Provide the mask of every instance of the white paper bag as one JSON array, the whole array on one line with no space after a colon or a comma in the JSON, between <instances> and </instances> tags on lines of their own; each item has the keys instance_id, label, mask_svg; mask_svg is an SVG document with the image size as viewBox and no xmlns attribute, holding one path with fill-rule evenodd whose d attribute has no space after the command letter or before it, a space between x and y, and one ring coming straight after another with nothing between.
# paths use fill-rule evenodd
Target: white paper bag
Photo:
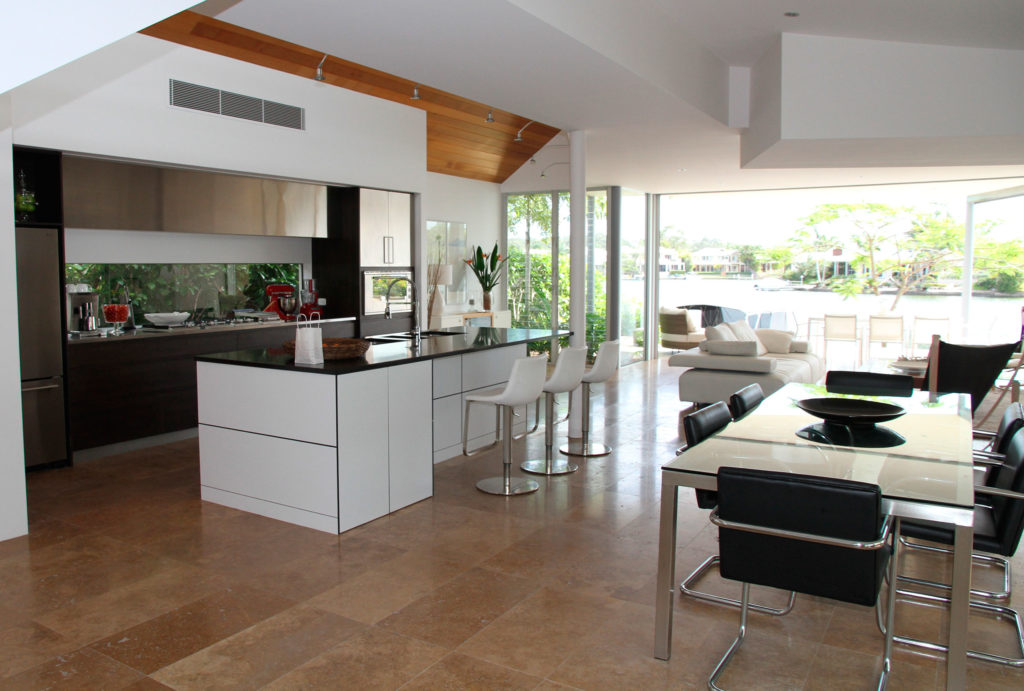
<instances>
[{"instance_id":1,"label":"white paper bag","mask_svg":"<svg viewBox=\"0 0 1024 691\"><path fill-rule=\"evenodd\" d=\"M320 364L324 363L322 340L322 331L319 325L313 325L312 319L303 325L302 318L306 315L299 315L296 333L295 364Z\"/></svg>"}]
</instances>

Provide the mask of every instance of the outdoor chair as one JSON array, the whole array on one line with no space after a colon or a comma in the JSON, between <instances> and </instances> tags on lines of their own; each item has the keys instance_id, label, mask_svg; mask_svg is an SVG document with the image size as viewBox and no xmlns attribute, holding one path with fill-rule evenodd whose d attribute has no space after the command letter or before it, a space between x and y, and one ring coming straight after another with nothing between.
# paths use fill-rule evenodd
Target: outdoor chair
<instances>
[{"instance_id":1,"label":"outdoor chair","mask_svg":"<svg viewBox=\"0 0 1024 691\"><path fill-rule=\"evenodd\" d=\"M914 316L912 329L911 348L912 354L916 355L921 350L927 355L933 335L939 335L943 340L948 340L950 319L946 317L930 317Z\"/></svg>"},{"instance_id":2,"label":"outdoor chair","mask_svg":"<svg viewBox=\"0 0 1024 691\"><path fill-rule=\"evenodd\" d=\"M830 341L854 343L857 351L857 365L861 363L857 319L857 315L833 315L825 314L824 319L824 340L823 357L827 368L828 365L828 345Z\"/></svg>"},{"instance_id":3,"label":"outdoor chair","mask_svg":"<svg viewBox=\"0 0 1024 691\"><path fill-rule=\"evenodd\" d=\"M1004 590L1000 592L971 589L971 596L993 599L1007 599L1010 595L1011 573L1008 558L1016 553L1024 528L1024 432L1018 431L1007 444L1005 463L994 471L985 484L975 486L974 550L986 554L972 554L973 563L1001 563L1004 568ZM1024 634L1019 614L1012 608L972 599L969 605L972 611L984 612L1014 622L1018 655L1013 658L988 652L969 650L968 657L1015 667L1024 667ZM907 519L903 522L901 542L908 547L950 554L951 549L909 542L906 537L949 545L954 543L953 529L945 525ZM950 597L899 589L898 593L928 603L950 603ZM947 647L941 644L897 635L896 642L936 651L946 651ZM949 592L951 587L947 584L900 575L897 580Z\"/></svg>"},{"instance_id":4,"label":"outdoor chair","mask_svg":"<svg viewBox=\"0 0 1024 691\"><path fill-rule=\"evenodd\" d=\"M718 470L719 506L711 515L711 521L719 527L720 567L722 577L743 582L739 634L707 680L710 688L720 689L717 682L745 637L751 583L877 608L881 603L880 593L887 567L890 583L894 583L899 519L883 516L880 487L866 483L779 472L723 467ZM880 608L876 610L879 626L886 631L878 689L885 688L891 669L895 588L890 584L884 616Z\"/></svg>"},{"instance_id":5,"label":"outdoor chair","mask_svg":"<svg viewBox=\"0 0 1024 691\"><path fill-rule=\"evenodd\" d=\"M902 354L902 350L904 335L904 325L902 316L879 315L870 315L869 321L867 350L869 359L871 355L871 346L879 342L884 350L888 344L893 343L897 345L897 352L889 354L893 360Z\"/></svg>"}]
</instances>

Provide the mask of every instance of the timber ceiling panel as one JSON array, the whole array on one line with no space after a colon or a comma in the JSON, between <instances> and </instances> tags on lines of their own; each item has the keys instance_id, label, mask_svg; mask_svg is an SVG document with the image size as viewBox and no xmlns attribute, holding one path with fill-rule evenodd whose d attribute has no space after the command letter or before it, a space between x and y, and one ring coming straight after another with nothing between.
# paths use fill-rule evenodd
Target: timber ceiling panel
<instances>
[{"instance_id":1,"label":"timber ceiling panel","mask_svg":"<svg viewBox=\"0 0 1024 691\"><path fill-rule=\"evenodd\" d=\"M427 171L498 183L503 182L558 133L558 129L442 91L329 55L322 68L326 83L423 110L427 112ZM184 11L141 31L146 35L304 77L313 78L323 54L313 50L190 11ZM520 142L513 141L518 131L528 124ZM411 100L414 86L418 88L420 100ZM493 111L494 123L484 122L489 111Z\"/></svg>"}]
</instances>

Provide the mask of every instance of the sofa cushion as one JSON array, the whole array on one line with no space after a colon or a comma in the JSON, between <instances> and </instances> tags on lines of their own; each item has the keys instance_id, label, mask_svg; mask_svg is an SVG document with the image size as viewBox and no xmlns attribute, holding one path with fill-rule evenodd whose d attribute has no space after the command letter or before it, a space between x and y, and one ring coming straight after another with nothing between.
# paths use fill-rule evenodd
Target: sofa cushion
<instances>
[{"instance_id":1,"label":"sofa cushion","mask_svg":"<svg viewBox=\"0 0 1024 691\"><path fill-rule=\"evenodd\" d=\"M671 355L667 363L672 366L699 368L713 370L722 370L761 373L771 372L776 368L777 362L775 358L761 357L740 357L733 355L715 355L710 353L702 352L698 349L692 349Z\"/></svg>"},{"instance_id":2,"label":"sofa cushion","mask_svg":"<svg viewBox=\"0 0 1024 691\"><path fill-rule=\"evenodd\" d=\"M759 340L757 335L745 320L738 320L740 321L729 322L725 324L733 333L738 341L754 342L756 346L756 354L760 356L765 354L768 350L763 343Z\"/></svg>"},{"instance_id":3,"label":"sofa cushion","mask_svg":"<svg viewBox=\"0 0 1024 691\"><path fill-rule=\"evenodd\" d=\"M768 352L775 353L789 353L791 345L793 341L793 335L789 332L771 329L757 329L756 334Z\"/></svg>"},{"instance_id":4,"label":"sofa cushion","mask_svg":"<svg viewBox=\"0 0 1024 691\"><path fill-rule=\"evenodd\" d=\"M756 341L705 341L702 349L713 355L724 355L753 357L759 355Z\"/></svg>"},{"instance_id":5,"label":"sofa cushion","mask_svg":"<svg viewBox=\"0 0 1024 691\"><path fill-rule=\"evenodd\" d=\"M790 345L790 353L809 353L809 343L806 341L802 341L794 340Z\"/></svg>"},{"instance_id":6,"label":"sofa cushion","mask_svg":"<svg viewBox=\"0 0 1024 691\"><path fill-rule=\"evenodd\" d=\"M703 333L702 320L702 314L700 310L689 309L686 313L687 327L689 333L699 332Z\"/></svg>"},{"instance_id":7,"label":"sofa cushion","mask_svg":"<svg viewBox=\"0 0 1024 691\"><path fill-rule=\"evenodd\" d=\"M707 340L712 341L733 341L737 340L733 331L726 324L718 324L720 325L710 326L705 328L705 335Z\"/></svg>"}]
</instances>

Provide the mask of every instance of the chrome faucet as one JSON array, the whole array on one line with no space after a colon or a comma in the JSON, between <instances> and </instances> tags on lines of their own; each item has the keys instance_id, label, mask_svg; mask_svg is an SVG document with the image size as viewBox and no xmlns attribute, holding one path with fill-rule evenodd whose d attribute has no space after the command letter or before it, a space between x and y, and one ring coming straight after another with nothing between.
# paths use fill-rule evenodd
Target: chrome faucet
<instances>
[{"instance_id":1,"label":"chrome faucet","mask_svg":"<svg viewBox=\"0 0 1024 691\"><path fill-rule=\"evenodd\" d=\"M391 304L408 305L412 306L413 324L413 347L418 350L421 345L421 334L418 319L417 306L415 296L415 285L410 278L404 276L400 276L391 280L388 284L384 299L385 299L385 306L384 315L386 319L392 319ZM399 282L404 282L408 285L409 293L408 299L394 302L391 299L391 293L394 286Z\"/></svg>"}]
</instances>

